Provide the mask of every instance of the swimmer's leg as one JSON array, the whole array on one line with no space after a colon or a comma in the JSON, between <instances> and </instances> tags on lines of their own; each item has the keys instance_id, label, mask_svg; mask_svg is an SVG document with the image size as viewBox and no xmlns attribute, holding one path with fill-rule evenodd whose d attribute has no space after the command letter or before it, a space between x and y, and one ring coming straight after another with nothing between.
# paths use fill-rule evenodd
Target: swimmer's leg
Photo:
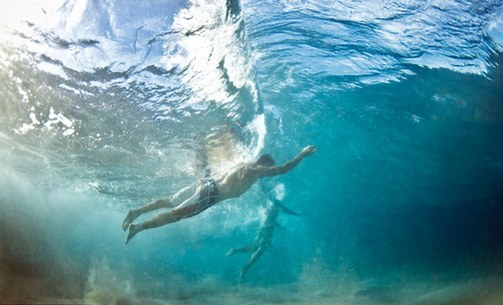
<instances>
[{"instance_id":1,"label":"swimmer's leg","mask_svg":"<svg viewBox=\"0 0 503 305\"><path fill-rule=\"evenodd\" d=\"M243 268L240 273L240 274L241 279L248 270L257 260L262 254L265 250L265 248L263 247L259 247L252 255L250 258L250 259L246 265Z\"/></svg>"},{"instance_id":2,"label":"swimmer's leg","mask_svg":"<svg viewBox=\"0 0 503 305\"><path fill-rule=\"evenodd\" d=\"M174 210L169 212L161 214L149 220L139 224L132 224L128 225L129 231L125 241L126 244L138 233L144 230L155 228L169 223L175 222L186 217L181 217L176 214Z\"/></svg>"},{"instance_id":3,"label":"swimmer's leg","mask_svg":"<svg viewBox=\"0 0 503 305\"><path fill-rule=\"evenodd\" d=\"M178 205L173 209L168 212L160 214L146 221L139 224L131 224L132 220L130 221L128 226L129 230L126 240L126 244L138 233L145 230L158 227L181 220L182 219L196 215L203 211L205 209L201 209L200 203L201 202L197 200L199 195L196 193L186 200ZM141 212L148 211L157 207L155 201L153 204L137 209L141 211ZM165 202L158 204L164 206ZM170 205L171 201L168 201ZM125 223L127 219L128 220L126 216Z\"/></svg>"},{"instance_id":4,"label":"swimmer's leg","mask_svg":"<svg viewBox=\"0 0 503 305\"><path fill-rule=\"evenodd\" d=\"M137 209L133 209L129 210L122 224L123 231L124 230L126 230L134 220L143 214L148 212L162 208L168 208L173 207L173 206L172 202L168 199L158 199L149 203L144 206Z\"/></svg>"},{"instance_id":5,"label":"swimmer's leg","mask_svg":"<svg viewBox=\"0 0 503 305\"><path fill-rule=\"evenodd\" d=\"M138 230L139 225L131 224L130 223L129 228L128 234L125 241L126 245L130 240L132 238L139 232L139 228Z\"/></svg>"},{"instance_id":6,"label":"swimmer's leg","mask_svg":"<svg viewBox=\"0 0 503 305\"><path fill-rule=\"evenodd\" d=\"M256 248L251 245L249 245L244 247L238 248L231 248L226 254L227 258L228 257L237 253L248 252L252 252L256 251Z\"/></svg>"}]
</instances>

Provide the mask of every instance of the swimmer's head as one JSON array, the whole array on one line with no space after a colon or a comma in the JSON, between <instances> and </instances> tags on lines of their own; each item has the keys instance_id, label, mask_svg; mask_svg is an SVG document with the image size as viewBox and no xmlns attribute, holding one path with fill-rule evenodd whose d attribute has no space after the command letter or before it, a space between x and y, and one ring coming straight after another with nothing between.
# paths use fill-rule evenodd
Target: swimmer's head
<instances>
[{"instance_id":1,"label":"swimmer's head","mask_svg":"<svg viewBox=\"0 0 503 305\"><path fill-rule=\"evenodd\" d=\"M275 165L275 161L271 154L264 154L262 155L261 155L255 163L255 165L258 165L267 167L271 167Z\"/></svg>"}]
</instances>

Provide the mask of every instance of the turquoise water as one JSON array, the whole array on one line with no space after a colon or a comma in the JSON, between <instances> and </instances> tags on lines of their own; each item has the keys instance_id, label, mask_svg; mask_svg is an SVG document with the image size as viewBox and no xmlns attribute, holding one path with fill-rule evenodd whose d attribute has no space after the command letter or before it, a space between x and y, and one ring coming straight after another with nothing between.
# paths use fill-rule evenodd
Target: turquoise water
<instances>
[{"instance_id":1,"label":"turquoise water","mask_svg":"<svg viewBox=\"0 0 503 305\"><path fill-rule=\"evenodd\" d=\"M502 68L503 22L501 1L223 1L36 1L25 0L0 13L0 303L148 304L481 304L500 304L503 299L503 73ZM121 224L127 210L169 195L202 177L206 166L215 172L237 163L254 160L260 153L271 152L279 163L287 162L309 143L319 149L286 175L263 180L271 190L267 195L257 184L240 198L224 201L192 218L139 234L126 246ZM302 216L279 213L271 245L241 279L239 274L250 254L225 255L229 249L251 244L266 218L271 197Z\"/></svg>"}]
</instances>

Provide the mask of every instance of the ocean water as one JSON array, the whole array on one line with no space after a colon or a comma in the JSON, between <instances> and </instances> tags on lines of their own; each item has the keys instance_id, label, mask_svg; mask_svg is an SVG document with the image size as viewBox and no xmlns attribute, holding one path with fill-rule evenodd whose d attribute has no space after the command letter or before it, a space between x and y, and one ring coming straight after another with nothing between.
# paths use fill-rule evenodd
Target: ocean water
<instances>
[{"instance_id":1,"label":"ocean water","mask_svg":"<svg viewBox=\"0 0 503 305\"><path fill-rule=\"evenodd\" d=\"M50 304L503 304L503 2L498 0L309 1L263 0L43 1L19 0L0 11L0 303ZM139 234L125 246L121 223L127 211L158 198L163 198L203 177L205 167L217 172L240 162L254 161L261 153L272 153L278 163L285 163L310 143L318 150L285 175L262 180L268 191L256 184L240 198L224 201L191 218ZM241 279L239 275L251 254L241 252L226 258L227 250L251 244L267 218L273 200L302 215L279 212L271 245Z\"/></svg>"}]
</instances>

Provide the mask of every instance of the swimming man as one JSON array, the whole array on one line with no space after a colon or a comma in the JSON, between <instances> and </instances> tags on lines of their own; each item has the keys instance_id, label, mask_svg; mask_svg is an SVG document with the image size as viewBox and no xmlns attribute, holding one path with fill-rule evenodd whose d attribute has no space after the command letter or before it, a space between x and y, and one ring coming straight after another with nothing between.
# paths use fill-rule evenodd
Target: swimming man
<instances>
[{"instance_id":1,"label":"swimming man","mask_svg":"<svg viewBox=\"0 0 503 305\"><path fill-rule=\"evenodd\" d=\"M304 158L310 155L316 151L316 147L311 145L306 147L293 159L280 166L275 166L274 158L269 154L261 155L256 162L240 164L225 173L211 177L206 177L202 179L192 187L188 187L181 190L169 199L159 199L137 209L129 210L122 224L122 228L129 231L125 241L127 243L138 233L145 230L155 228L187 218L198 214L217 203L226 199L238 197L244 193L260 178L284 174L292 169ZM143 214L161 208L174 208L168 212L160 214L147 221L137 224L131 223L136 219Z\"/></svg>"},{"instance_id":2,"label":"swimming man","mask_svg":"<svg viewBox=\"0 0 503 305\"><path fill-rule=\"evenodd\" d=\"M273 238L275 227L278 226L276 220L280 212L284 212L291 215L301 216L300 214L288 209L279 200L275 199L271 199L271 203L266 212L266 217L252 244L250 245L239 248L232 248L226 253L227 257L237 253L242 253L251 252L252 254L248 262L242 269L240 273L241 279L248 270L271 244Z\"/></svg>"}]
</instances>

